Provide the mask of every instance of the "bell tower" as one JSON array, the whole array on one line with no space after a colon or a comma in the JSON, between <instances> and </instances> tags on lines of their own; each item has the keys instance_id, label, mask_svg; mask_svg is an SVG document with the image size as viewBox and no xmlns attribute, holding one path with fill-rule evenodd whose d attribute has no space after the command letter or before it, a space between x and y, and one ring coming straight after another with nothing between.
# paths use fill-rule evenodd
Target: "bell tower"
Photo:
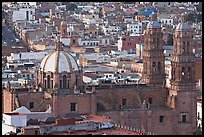
<instances>
[{"instance_id":1,"label":"bell tower","mask_svg":"<svg viewBox=\"0 0 204 137\"><path fill-rule=\"evenodd\" d=\"M164 63L164 59L162 43L162 38L161 27L160 23L156 21L156 15L153 13L150 15L151 21L148 23L147 28L144 34L144 42L145 42L143 58L143 83L152 84L150 85L157 86L161 86L164 84L165 78Z\"/></svg>"},{"instance_id":2,"label":"bell tower","mask_svg":"<svg viewBox=\"0 0 204 137\"><path fill-rule=\"evenodd\" d=\"M172 79L170 80L171 84L170 90L169 91L169 95L168 99L169 107L173 109L175 113L174 130L174 134L194 134L192 133L196 130L197 112L197 98L196 100L197 94L196 90L195 73L195 60L194 55L192 50L193 42L193 31L188 23L186 23L184 14L182 14L181 17L181 22L177 25L174 36L174 45L173 50L174 48L171 64L172 70Z\"/></svg>"}]
</instances>

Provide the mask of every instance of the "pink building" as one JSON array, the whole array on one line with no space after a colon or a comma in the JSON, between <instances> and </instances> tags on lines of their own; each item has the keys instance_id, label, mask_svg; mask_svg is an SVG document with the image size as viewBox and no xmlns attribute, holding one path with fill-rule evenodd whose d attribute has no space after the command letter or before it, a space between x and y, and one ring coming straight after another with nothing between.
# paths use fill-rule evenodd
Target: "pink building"
<instances>
[{"instance_id":1,"label":"pink building","mask_svg":"<svg viewBox=\"0 0 204 137\"><path fill-rule=\"evenodd\" d=\"M122 45L121 50L126 50L135 49L136 48L136 44L144 44L144 35L137 35L133 36L122 36L121 42L122 40Z\"/></svg>"}]
</instances>

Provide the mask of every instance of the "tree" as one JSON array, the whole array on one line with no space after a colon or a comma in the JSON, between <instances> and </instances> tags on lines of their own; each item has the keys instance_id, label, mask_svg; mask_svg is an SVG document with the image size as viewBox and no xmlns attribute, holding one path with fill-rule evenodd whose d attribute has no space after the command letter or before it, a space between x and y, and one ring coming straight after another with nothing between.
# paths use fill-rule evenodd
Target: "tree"
<instances>
[{"instance_id":1,"label":"tree","mask_svg":"<svg viewBox=\"0 0 204 137\"><path fill-rule=\"evenodd\" d=\"M73 3L67 2L63 3L66 5L66 10L69 11L75 11L73 10L77 9L77 5Z\"/></svg>"}]
</instances>

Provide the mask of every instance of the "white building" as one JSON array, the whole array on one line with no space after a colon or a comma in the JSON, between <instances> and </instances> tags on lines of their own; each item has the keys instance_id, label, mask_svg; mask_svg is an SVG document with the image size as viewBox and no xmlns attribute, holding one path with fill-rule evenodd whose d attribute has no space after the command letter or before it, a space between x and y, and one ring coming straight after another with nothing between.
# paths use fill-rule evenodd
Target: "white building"
<instances>
[{"instance_id":1,"label":"white building","mask_svg":"<svg viewBox=\"0 0 204 137\"><path fill-rule=\"evenodd\" d=\"M36 6L36 2L16 2L20 5L25 5Z\"/></svg>"},{"instance_id":2,"label":"white building","mask_svg":"<svg viewBox=\"0 0 204 137\"><path fill-rule=\"evenodd\" d=\"M124 21L125 23L130 22L134 22L134 20L133 16L124 16Z\"/></svg>"},{"instance_id":3,"label":"white building","mask_svg":"<svg viewBox=\"0 0 204 137\"><path fill-rule=\"evenodd\" d=\"M10 54L12 55L7 57L8 62L11 62L21 60L21 61L26 60L36 60L40 61L49 53L45 51L42 52L28 52L16 53L12 53Z\"/></svg>"},{"instance_id":4,"label":"white building","mask_svg":"<svg viewBox=\"0 0 204 137\"><path fill-rule=\"evenodd\" d=\"M87 54L84 54L84 58L87 60L95 60L97 64L98 63L110 63L111 59L111 57L109 55L105 54L106 55L99 53L94 53L90 54L91 53Z\"/></svg>"},{"instance_id":5,"label":"white building","mask_svg":"<svg viewBox=\"0 0 204 137\"><path fill-rule=\"evenodd\" d=\"M99 46L100 41L95 39L90 39L86 40L82 40L81 42L83 47L84 46Z\"/></svg>"},{"instance_id":6,"label":"white building","mask_svg":"<svg viewBox=\"0 0 204 137\"><path fill-rule=\"evenodd\" d=\"M23 127L27 125L27 115L23 114L15 113L4 113L3 116L3 123L8 124L6 125L11 125L17 127Z\"/></svg>"},{"instance_id":7,"label":"white building","mask_svg":"<svg viewBox=\"0 0 204 137\"><path fill-rule=\"evenodd\" d=\"M25 20L30 21L35 19L35 8L29 7L31 6L25 6L27 7L16 9L18 10L13 10L12 18L12 22L16 22L18 20Z\"/></svg>"},{"instance_id":8,"label":"white building","mask_svg":"<svg viewBox=\"0 0 204 137\"><path fill-rule=\"evenodd\" d=\"M138 23L133 23L127 24L127 31L134 35L135 34L142 34L143 32L142 26L142 22L136 22Z\"/></svg>"},{"instance_id":9,"label":"white building","mask_svg":"<svg viewBox=\"0 0 204 137\"><path fill-rule=\"evenodd\" d=\"M172 26L173 26L173 18L162 18L161 20L160 18L161 23L165 25Z\"/></svg>"},{"instance_id":10,"label":"white building","mask_svg":"<svg viewBox=\"0 0 204 137\"><path fill-rule=\"evenodd\" d=\"M113 35L121 31L121 27L116 25L107 25L109 26L104 26L102 27L103 31L105 34L105 35L109 34Z\"/></svg>"}]
</instances>

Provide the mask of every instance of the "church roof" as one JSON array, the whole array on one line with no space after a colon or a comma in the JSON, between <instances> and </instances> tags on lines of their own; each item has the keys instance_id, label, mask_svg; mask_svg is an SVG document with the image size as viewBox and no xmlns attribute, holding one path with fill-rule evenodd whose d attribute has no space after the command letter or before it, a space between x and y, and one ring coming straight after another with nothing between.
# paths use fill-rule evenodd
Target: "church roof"
<instances>
[{"instance_id":1,"label":"church roof","mask_svg":"<svg viewBox=\"0 0 204 137\"><path fill-rule=\"evenodd\" d=\"M58 71L56 72L60 73L64 71L69 73L70 72L74 71L78 71L79 69L77 64L73 56L70 54L63 51L56 51L54 52L49 54L42 60L41 64L41 68L43 72L49 72L47 71L53 72Z\"/></svg>"}]
</instances>

